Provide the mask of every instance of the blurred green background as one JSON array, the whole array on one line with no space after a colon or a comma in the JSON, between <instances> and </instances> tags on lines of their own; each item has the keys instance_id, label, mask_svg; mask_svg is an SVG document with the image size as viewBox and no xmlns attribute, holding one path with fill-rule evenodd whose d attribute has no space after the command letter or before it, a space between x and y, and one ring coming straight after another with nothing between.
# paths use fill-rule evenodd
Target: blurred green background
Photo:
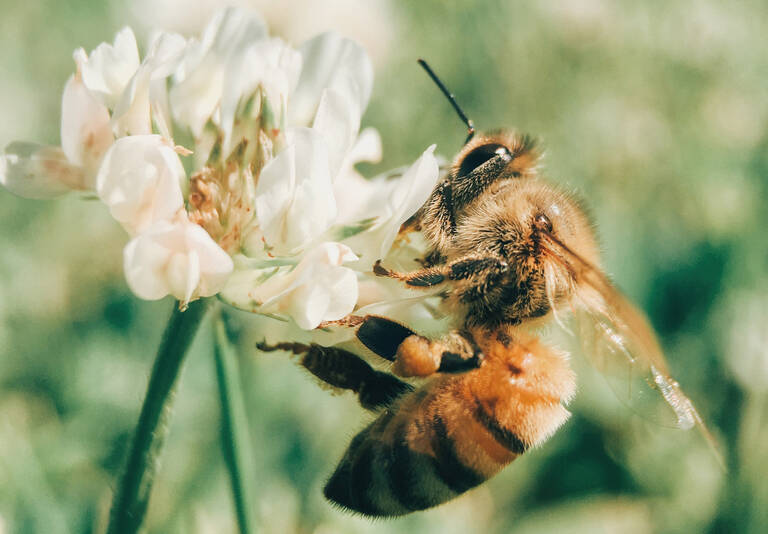
<instances>
[{"instance_id":1,"label":"blurred green background","mask_svg":"<svg viewBox=\"0 0 768 534\"><path fill-rule=\"evenodd\" d=\"M440 508L393 521L371 522L333 510L322 498L321 488L351 436L368 420L352 396L331 397L287 358L254 352L257 330L274 326L242 316L241 361L252 435L257 518L260 533L478 532L529 533L768 532L768 199L768 9L761 0L726 3L713 0L618 2L605 0L521 2L370 1L286 2L238 2L260 8L275 33L297 44L320 30L334 29L362 41L375 61L376 83L364 124L378 127L384 139L385 161L370 172L411 162L433 141L447 158L459 148L466 133L450 108L414 62L427 57L481 129L512 126L540 137L546 147L545 174L586 198L600 233L606 270L648 315L659 333L674 373L724 446L729 472L722 473L699 436L646 423L618 402L599 376L575 357L581 380L573 418L546 445L525 455L489 483ZM141 302L128 291L120 268L125 235L100 203L79 200L31 201L0 192L0 533L100 532L138 413L155 350L173 302ZM144 43L152 27L197 34L218 3L213 1L1 1L0 31L0 146L16 138L58 144L61 88L74 67L70 52L80 45L89 50L129 23ZM233 507L219 444L219 413L209 328L203 328L187 361L147 523L147 532L235 532Z\"/></svg>"}]
</instances>

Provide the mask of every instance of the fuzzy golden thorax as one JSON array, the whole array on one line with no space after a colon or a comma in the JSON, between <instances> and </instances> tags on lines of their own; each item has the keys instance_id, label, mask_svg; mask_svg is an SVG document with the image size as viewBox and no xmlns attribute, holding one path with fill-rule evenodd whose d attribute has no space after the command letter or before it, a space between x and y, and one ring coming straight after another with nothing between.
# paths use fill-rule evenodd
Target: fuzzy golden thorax
<instances>
[{"instance_id":1,"label":"fuzzy golden thorax","mask_svg":"<svg viewBox=\"0 0 768 534\"><path fill-rule=\"evenodd\" d=\"M448 303L463 310L469 324L491 325L498 324L516 324L525 319L547 315L558 303L568 300L575 290L573 277L547 246L546 236L550 235L567 244L572 251L594 266L598 264L598 251L591 226L584 212L571 196L537 178L499 180L490 186L467 206L463 214L456 222L456 231L450 243L441 251L447 262L463 257L498 258L504 267L504 274L488 273L498 278L492 280L481 273L458 284L449 296Z\"/></svg>"}]
</instances>

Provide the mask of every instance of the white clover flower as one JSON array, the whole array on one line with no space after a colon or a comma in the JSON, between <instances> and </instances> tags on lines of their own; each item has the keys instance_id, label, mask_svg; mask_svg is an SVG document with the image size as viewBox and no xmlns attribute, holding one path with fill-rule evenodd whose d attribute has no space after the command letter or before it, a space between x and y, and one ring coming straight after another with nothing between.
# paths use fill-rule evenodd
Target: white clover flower
<instances>
[{"instance_id":1,"label":"white clover flower","mask_svg":"<svg viewBox=\"0 0 768 534\"><path fill-rule=\"evenodd\" d=\"M201 41L193 41L187 48L179 66L170 95L174 116L178 123L190 129L196 137L200 137L206 124L217 110L222 98L227 67L232 58L243 51L250 45L266 38L267 34L266 26L261 17L252 12L230 8L218 12L206 28Z\"/></svg>"},{"instance_id":2,"label":"white clover flower","mask_svg":"<svg viewBox=\"0 0 768 534\"><path fill-rule=\"evenodd\" d=\"M87 56L83 48L79 49L74 53L81 59L80 67L84 84L93 94L100 98L103 104L110 109L114 109L125 88L139 66L139 55L136 41L133 31L127 26L121 30L116 36L113 44L102 43Z\"/></svg>"},{"instance_id":3,"label":"white clover flower","mask_svg":"<svg viewBox=\"0 0 768 534\"><path fill-rule=\"evenodd\" d=\"M309 125L315 118L325 90L333 90L361 115L369 100L373 83L373 71L371 62L365 50L353 41L330 32L319 35L302 44L299 50L302 56L303 66L296 91L292 96L288 123L296 125Z\"/></svg>"},{"instance_id":4,"label":"white clover flower","mask_svg":"<svg viewBox=\"0 0 768 534\"><path fill-rule=\"evenodd\" d=\"M354 223L375 216L370 210L367 200L372 200L381 187L381 180L373 179L366 179L355 170L354 165L360 162L379 163L382 157L382 143L380 135L377 130L369 127L360 132L357 140L348 153L347 158L334 183L334 195L337 201L338 214L337 221L342 224ZM376 201L375 205L379 205Z\"/></svg>"},{"instance_id":5,"label":"white clover flower","mask_svg":"<svg viewBox=\"0 0 768 534\"><path fill-rule=\"evenodd\" d=\"M437 183L439 175L439 167L434 154L435 145L431 145L398 179L392 179L385 175L372 180L364 188L354 176L346 178L351 182L346 190L347 197L341 202L356 203L359 207L360 215L366 214L377 219L369 231L352 237L347 242L364 261L371 265L375 260L385 258L392 246L402 224L424 204Z\"/></svg>"},{"instance_id":6,"label":"white clover flower","mask_svg":"<svg viewBox=\"0 0 768 534\"><path fill-rule=\"evenodd\" d=\"M112 143L114 138L111 131L109 111L91 92L83 82L82 71L83 66L76 56L77 71L66 83L62 99L61 130L61 137L62 149L71 163L83 167L85 173L89 178L95 176L101 158ZM93 183L86 183L85 187L92 188Z\"/></svg>"},{"instance_id":7,"label":"white clover flower","mask_svg":"<svg viewBox=\"0 0 768 534\"><path fill-rule=\"evenodd\" d=\"M281 271L274 274L274 269L241 271L233 276L223 292L223 298L239 308L271 314L277 313L289 315L303 330L317 327L320 322L340 319L352 312L357 301L357 277L354 271L342 265L359 259L348 247L338 243L321 243L306 253L295 268L277 267ZM267 277L264 281L258 279Z\"/></svg>"},{"instance_id":8,"label":"white clover flower","mask_svg":"<svg viewBox=\"0 0 768 534\"><path fill-rule=\"evenodd\" d=\"M208 233L198 225L181 216L173 222L160 220L129 242L124 251L124 270L129 287L139 297L148 300L157 300L170 294L183 303L187 303L195 298L215 295L222 289L233 269L232 259L213 240Z\"/></svg>"},{"instance_id":9,"label":"white clover flower","mask_svg":"<svg viewBox=\"0 0 768 534\"><path fill-rule=\"evenodd\" d=\"M184 206L182 186L186 186L187 178L179 157L168 141L158 135L136 135L121 138L114 143L105 156L97 178L96 189L100 199L109 207L111 215L122 224L129 234L135 235L145 230L158 221L171 221Z\"/></svg>"},{"instance_id":10,"label":"white clover flower","mask_svg":"<svg viewBox=\"0 0 768 534\"><path fill-rule=\"evenodd\" d=\"M171 121L168 99L166 79L175 71L187 46L187 40L180 35L160 32L155 38L150 47L150 52L137 69L125 87L113 112L112 121L117 136L148 134L152 133L152 114L155 113L155 122L164 135L170 135L167 129Z\"/></svg>"},{"instance_id":11,"label":"white clover flower","mask_svg":"<svg viewBox=\"0 0 768 534\"><path fill-rule=\"evenodd\" d=\"M0 162L0 183L15 194L29 198L49 198L73 191L88 191L93 189L96 174L102 157L113 141L108 110L84 84L82 70L84 61L80 50L73 55L78 68L65 85L62 99L61 136L61 148L16 141L7 146Z\"/></svg>"},{"instance_id":12,"label":"white clover flower","mask_svg":"<svg viewBox=\"0 0 768 534\"><path fill-rule=\"evenodd\" d=\"M294 253L324 233L334 221L336 214L336 206L328 163L328 154L326 146L318 132L309 128L292 128L287 134L287 147L266 165L261 174L256 190L256 211L261 232L274 253L279 255Z\"/></svg>"},{"instance_id":13,"label":"white clover flower","mask_svg":"<svg viewBox=\"0 0 768 534\"><path fill-rule=\"evenodd\" d=\"M57 147L39 145L34 143L14 141L5 148L4 154L0 159L0 184L13 193L22 197L36 199L42 199L54 197L83 187L84 173L82 168L71 163L61 148Z\"/></svg>"},{"instance_id":14,"label":"white clover flower","mask_svg":"<svg viewBox=\"0 0 768 534\"><path fill-rule=\"evenodd\" d=\"M369 274L374 261L395 252L403 255L404 246L392 247L401 224L423 204L438 179L438 167L431 147L400 176L390 175L366 181L353 167L358 161L378 161L381 157L381 138L372 127L360 132L361 119L371 94L374 70L366 53L357 43L330 32L311 39L295 50L278 38L269 38L261 17L246 10L224 9L214 17L199 40L159 32L141 60L132 30L121 29L113 44L100 44L89 56L81 48L74 53L77 69L66 85L62 101L61 148L16 142L8 146L0 161L0 183L20 195L42 198L74 190L93 190L132 238L124 250L124 268L129 287L139 298L158 299L170 294L183 303L217 294L231 305L254 312L290 318L301 328L314 329L323 321L340 319L361 305L359 283L365 283L365 303L392 297L391 287ZM180 128L194 134L191 150L174 145L173 134Z\"/></svg>"},{"instance_id":15,"label":"white clover flower","mask_svg":"<svg viewBox=\"0 0 768 534\"><path fill-rule=\"evenodd\" d=\"M232 58L224 74L224 87L221 103L220 126L224 136L222 145L223 155L229 155L233 137L247 137L247 132L242 132L242 128L236 128L238 110L242 114L260 87L266 100L260 106L267 106L272 117L270 121L276 127L280 127L282 120L282 113L287 104L288 95L296 88L302 63L300 54L278 38L271 38L253 43Z\"/></svg>"}]
</instances>

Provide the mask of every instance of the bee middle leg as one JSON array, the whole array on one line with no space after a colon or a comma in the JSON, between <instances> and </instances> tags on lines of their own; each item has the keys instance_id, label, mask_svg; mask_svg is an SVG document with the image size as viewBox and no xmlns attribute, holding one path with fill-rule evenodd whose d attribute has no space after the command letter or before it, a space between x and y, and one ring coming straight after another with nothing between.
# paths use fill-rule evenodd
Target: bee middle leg
<instances>
[{"instance_id":1,"label":"bee middle leg","mask_svg":"<svg viewBox=\"0 0 768 534\"><path fill-rule=\"evenodd\" d=\"M433 287L444 283L460 281L467 281L472 285L493 285L500 281L509 270L509 264L503 259L496 256L466 256L445 264L420 269L407 273L401 273L382 267L380 259L373 265L373 272L379 276L393 278L403 282L410 287L421 288Z\"/></svg>"},{"instance_id":2,"label":"bee middle leg","mask_svg":"<svg viewBox=\"0 0 768 534\"><path fill-rule=\"evenodd\" d=\"M355 392L361 405L366 409L375 410L387 406L401 395L413 390L412 386L387 373L374 370L367 362L351 352L335 347L326 347L316 344L309 344L282 342L271 345L261 341L255 346L260 350L266 352L285 350L301 356L300 364L321 381L334 387Z\"/></svg>"}]
</instances>

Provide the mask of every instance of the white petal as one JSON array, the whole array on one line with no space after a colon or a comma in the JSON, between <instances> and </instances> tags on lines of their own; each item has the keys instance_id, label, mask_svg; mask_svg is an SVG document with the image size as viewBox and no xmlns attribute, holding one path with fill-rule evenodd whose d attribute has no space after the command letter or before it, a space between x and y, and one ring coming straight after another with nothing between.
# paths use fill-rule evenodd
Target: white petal
<instances>
[{"instance_id":1,"label":"white petal","mask_svg":"<svg viewBox=\"0 0 768 534\"><path fill-rule=\"evenodd\" d=\"M367 179L360 175L353 167L355 163L363 161L370 162L379 162L382 156L382 147L381 138L377 130L373 128L366 128L360 134L357 140L347 154L341 170L334 180L334 194L338 208L337 223L344 224L357 223L362 220L374 217L389 216L389 209L383 201L390 187L385 176L372 179Z\"/></svg>"},{"instance_id":2,"label":"white petal","mask_svg":"<svg viewBox=\"0 0 768 534\"><path fill-rule=\"evenodd\" d=\"M123 91L131 78L139 67L139 56L135 36L130 28L126 27L117 34L113 45L102 43L88 56L87 61L80 65L83 80L86 86L101 99L104 104L111 109L115 107Z\"/></svg>"},{"instance_id":3,"label":"white petal","mask_svg":"<svg viewBox=\"0 0 768 534\"><path fill-rule=\"evenodd\" d=\"M196 137L200 136L205 125L214 113L222 98L226 66L231 57L254 43L264 39L267 35L265 23L258 15L250 11L229 8L219 12L205 29L202 41L188 46L175 77L176 82L170 93L171 104L174 116L179 123L188 127Z\"/></svg>"},{"instance_id":4,"label":"white petal","mask_svg":"<svg viewBox=\"0 0 768 534\"><path fill-rule=\"evenodd\" d=\"M116 136L121 137L131 135L146 135L152 133L150 95L151 69L146 65L142 65L132 78L123 93L120 100L116 106L112 119Z\"/></svg>"},{"instance_id":5,"label":"white petal","mask_svg":"<svg viewBox=\"0 0 768 534\"><path fill-rule=\"evenodd\" d=\"M336 223L343 225L351 225L374 217L380 221L389 216L390 212L388 207L384 201L390 186L382 178L367 179L355 172L341 172L334 182L334 196L336 200L338 211Z\"/></svg>"},{"instance_id":6,"label":"white petal","mask_svg":"<svg viewBox=\"0 0 768 534\"><path fill-rule=\"evenodd\" d=\"M180 219L173 222L160 221L132 240L126 247L124 253L124 265L127 282L132 291L142 299L155 300L170 294L184 303L195 298L214 295L221 290L233 268L232 260L210 237L202 228L186 219Z\"/></svg>"},{"instance_id":7,"label":"white petal","mask_svg":"<svg viewBox=\"0 0 768 534\"><path fill-rule=\"evenodd\" d=\"M315 285L303 285L298 288L292 293L286 296L284 304L286 313L288 312L300 328L308 330L317 326L323 319L324 314L329 306L330 296L325 288Z\"/></svg>"},{"instance_id":8,"label":"white petal","mask_svg":"<svg viewBox=\"0 0 768 534\"><path fill-rule=\"evenodd\" d=\"M162 78L166 78L175 72L183 58L185 52L190 41L179 34L167 32L159 32L152 37L147 56L144 61L151 65L152 75L153 79Z\"/></svg>"},{"instance_id":9,"label":"white petal","mask_svg":"<svg viewBox=\"0 0 768 534\"><path fill-rule=\"evenodd\" d=\"M176 252L171 255L166 268L165 274L168 287L170 293L183 302L189 302L200 280L200 268L198 256L195 250L189 250L184 252Z\"/></svg>"},{"instance_id":10,"label":"white petal","mask_svg":"<svg viewBox=\"0 0 768 534\"><path fill-rule=\"evenodd\" d=\"M344 268L344 270L339 269L338 272L334 272L334 276L326 278L328 294L332 296L324 313L321 319L328 321L340 319L351 313L358 299L358 289L357 276L353 270Z\"/></svg>"},{"instance_id":11,"label":"white petal","mask_svg":"<svg viewBox=\"0 0 768 534\"><path fill-rule=\"evenodd\" d=\"M221 107L221 129L224 134L223 150L225 155L228 154L232 141L232 131L239 107L251 98L259 86L264 90L269 107L276 116L274 127L279 126L281 109L288 96L296 86L301 66L301 56L278 37L253 43L245 49L235 54L226 67ZM238 144L239 139L233 142ZM250 131L254 128L250 125Z\"/></svg>"},{"instance_id":12,"label":"white petal","mask_svg":"<svg viewBox=\"0 0 768 534\"><path fill-rule=\"evenodd\" d=\"M204 297L214 295L222 289L233 269L232 259L213 240L205 230L197 225L187 226L186 237L189 248L196 251L201 275L197 289L197 295Z\"/></svg>"},{"instance_id":13,"label":"white petal","mask_svg":"<svg viewBox=\"0 0 768 534\"><path fill-rule=\"evenodd\" d=\"M398 181L388 200L392 210L392 215L388 223L388 229L381 244L379 257L383 258L391 247L401 225L425 203L435 186L439 176L439 167L434 155L435 145L430 145L422 155L405 173Z\"/></svg>"},{"instance_id":14,"label":"white petal","mask_svg":"<svg viewBox=\"0 0 768 534\"><path fill-rule=\"evenodd\" d=\"M336 177L341 169L348 152L353 145L359 130L361 115L361 109L338 90L331 88L323 92L313 124L313 129L319 132L323 137L328 148L328 155L330 172L332 177Z\"/></svg>"},{"instance_id":15,"label":"white petal","mask_svg":"<svg viewBox=\"0 0 768 534\"><path fill-rule=\"evenodd\" d=\"M83 83L81 78L77 74L70 77L63 92L62 103L61 136L62 148L67 157L73 164L84 167L90 175L94 177L100 160L113 141L108 110L88 89Z\"/></svg>"},{"instance_id":16,"label":"white petal","mask_svg":"<svg viewBox=\"0 0 768 534\"><path fill-rule=\"evenodd\" d=\"M124 250L124 269L127 282L131 290L140 298L147 300L156 300L162 298L170 293L167 277L163 275L164 268L169 262L173 252L154 240L155 233L170 229L171 224L166 222L160 222L152 231L138 236L129 242Z\"/></svg>"},{"instance_id":17,"label":"white petal","mask_svg":"<svg viewBox=\"0 0 768 534\"><path fill-rule=\"evenodd\" d=\"M345 262L355 261L357 258L347 246L336 243L322 243L307 252L293 270L286 270L271 277L248 292L248 299L262 304L255 310L264 313L283 313L289 315L303 329L314 329L321 321L338 319L347 315L353 310L357 297L357 276L351 269L341 266ZM225 290L225 295L243 301L242 296L233 295L231 291ZM257 279L251 278L255 284Z\"/></svg>"},{"instance_id":18,"label":"white petal","mask_svg":"<svg viewBox=\"0 0 768 534\"><path fill-rule=\"evenodd\" d=\"M282 238L286 213L293 197L296 179L296 145L289 145L265 166L260 174L256 189L256 197L255 201L256 213L260 228L262 232L268 232L270 240L274 243L279 242Z\"/></svg>"},{"instance_id":19,"label":"white petal","mask_svg":"<svg viewBox=\"0 0 768 534\"><path fill-rule=\"evenodd\" d=\"M6 147L4 155L0 157L0 184L13 193L22 197L39 199L55 197L70 191L83 189L84 173L82 168L71 163L60 148L16 141Z\"/></svg>"},{"instance_id":20,"label":"white petal","mask_svg":"<svg viewBox=\"0 0 768 534\"><path fill-rule=\"evenodd\" d=\"M319 236L331 225L336 215L336 207L328 165L327 149L319 134L308 128L294 128L287 132L288 146L263 168L256 189L256 214L266 242L280 254L293 252L300 249Z\"/></svg>"},{"instance_id":21,"label":"white petal","mask_svg":"<svg viewBox=\"0 0 768 534\"><path fill-rule=\"evenodd\" d=\"M356 141L350 150L347 155L349 164L352 165L359 162L366 162L377 163L381 161L382 155L382 141L379 133L375 128L369 127L361 131Z\"/></svg>"},{"instance_id":22,"label":"white petal","mask_svg":"<svg viewBox=\"0 0 768 534\"><path fill-rule=\"evenodd\" d=\"M291 125L309 125L315 117L323 91L327 89L334 89L351 101L360 116L369 101L373 80L373 68L365 50L357 43L333 33L324 33L306 42L300 48L303 60L303 65L297 88L290 101L289 108Z\"/></svg>"},{"instance_id":23,"label":"white petal","mask_svg":"<svg viewBox=\"0 0 768 534\"><path fill-rule=\"evenodd\" d=\"M109 206L112 216L117 220L133 235L142 231L158 220L171 220L183 206L183 200L181 184L186 181L186 176L180 160L173 148L159 135L137 135L118 139L104 157L97 179L97 192L102 201Z\"/></svg>"},{"instance_id":24,"label":"white petal","mask_svg":"<svg viewBox=\"0 0 768 534\"><path fill-rule=\"evenodd\" d=\"M221 99L223 80L223 70L212 65L210 68L200 69L180 83L172 87L169 93L173 115L177 122L189 128L197 138L201 135L204 127L213 114Z\"/></svg>"},{"instance_id":25,"label":"white petal","mask_svg":"<svg viewBox=\"0 0 768 534\"><path fill-rule=\"evenodd\" d=\"M177 34L161 33L156 36L151 45L149 53L130 80L115 107L112 117L115 133L119 137L130 135L144 135L152 133L152 111L162 115L158 118L158 124L166 128L170 123L170 114L167 99L167 89L166 78L177 68L188 41Z\"/></svg>"},{"instance_id":26,"label":"white petal","mask_svg":"<svg viewBox=\"0 0 768 534\"><path fill-rule=\"evenodd\" d=\"M366 184L347 176L345 182L358 184L356 191L360 192L356 202L358 206L368 206L366 211L350 212L359 216L365 215L377 217L377 224L370 229L345 240L362 258L362 263L369 266L373 261L386 257L398 233L400 226L423 205L436 185L439 175L439 166L433 154L435 146L433 145L397 179L377 178ZM356 201L340 194L340 202L350 203ZM349 217L350 213L345 213L345 217Z\"/></svg>"}]
</instances>

